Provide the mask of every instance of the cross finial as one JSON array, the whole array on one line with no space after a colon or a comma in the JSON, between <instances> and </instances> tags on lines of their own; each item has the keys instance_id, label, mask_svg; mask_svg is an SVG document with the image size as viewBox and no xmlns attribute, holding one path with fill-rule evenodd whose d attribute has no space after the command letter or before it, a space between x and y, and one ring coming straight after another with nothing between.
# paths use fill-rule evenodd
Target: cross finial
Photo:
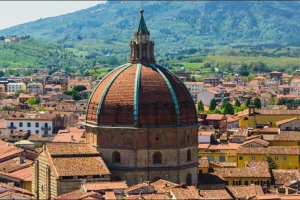
<instances>
[{"instance_id":1,"label":"cross finial","mask_svg":"<svg viewBox=\"0 0 300 200\"><path fill-rule=\"evenodd\" d=\"M142 2L141 0L141 2L141 10L143 5Z\"/></svg>"}]
</instances>

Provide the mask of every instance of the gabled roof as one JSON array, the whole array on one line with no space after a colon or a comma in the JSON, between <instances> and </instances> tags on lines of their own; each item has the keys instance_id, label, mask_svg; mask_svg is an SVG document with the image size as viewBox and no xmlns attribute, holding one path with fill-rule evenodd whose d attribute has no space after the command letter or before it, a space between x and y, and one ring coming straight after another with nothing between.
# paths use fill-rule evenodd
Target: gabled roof
<instances>
[{"instance_id":1,"label":"gabled roof","mask_svg":"<svg viewBox=\"0 0 300 200\"><path fill-rule=\"evenodd\" d=\"M242 146L246 144L252 143L256 143L262 145L266 147L270 144L270 142L263 140L259 138L256 138L251 140L245 141L242 145Z\"/></svg>"},{"instance_id":2,"label":"gabled roof","mask_svg":"<svg viewBox=\"0 0 300 200\"><path fill-rule=\"evenodd\" d=\"M275 185L283 185L289 183L294 180L296 181L300 181L300 175L298 170L294 169L276 169L272 170L272 171L275 183Z\"/></svg>"},{"instance_id":3,"label":"gabled roof","mask_svg":"<svg viewBox=\"0 0 300 200\"><path fill-rule=\"evenodd\" d=\"M257 185L250 185L248 186L227 186L227 188L230 192L236 199L240 198L244 198L248 196L250 197L254 197L260 195L264 195L264 193L261 186Z\"/></svg>"},{"instance_id":4,"label":"gabled roof","mask_svg":"<svg viewBox=\"0 0 300 200\"><path fill-rule=\"evenodd\" d=\"M92 182L84 183L84 186L87 191L91 191L108 190L121 189L125 189L127 188L127 184L123 181L120 181L116 182Z\"/></svg>"},{"instance_id":5,"label":"gabled roof","mask_svg":"<svg viewBox=\"0 0 300 200\"><path fill-rule=\"evenodd\" d=\"M172 188L177 187L180 185L166 180L161 179L157 181L150 184L150 185L154 187L155 191L158 193L165 193Z\"/></svg>"},{"instance_id":6,"label":"gabled roof","mask_svg":"<svg viewBox=\"0 0 300 200\"><path fill-rule=\"evenodd\" d=\"M296 117L294 118L292 118L279 121L276 122L276 125L279 126L286 123L293 121L300 118Z\"/></svg>"}]
</instances>

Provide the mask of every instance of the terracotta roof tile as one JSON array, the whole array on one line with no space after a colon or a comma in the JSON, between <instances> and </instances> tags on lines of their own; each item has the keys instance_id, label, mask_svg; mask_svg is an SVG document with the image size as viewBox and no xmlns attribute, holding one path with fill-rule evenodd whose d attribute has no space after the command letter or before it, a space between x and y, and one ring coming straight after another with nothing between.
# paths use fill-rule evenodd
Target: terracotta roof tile
<instances>
[{"instance_id":1,"label":"terracotta roof tile","mask_svg":"<svg viewBox=\"0 0 300 200\"><path fill-rule=\"evenodd\" d=\"M200 199L211 199L228 200L233 199L228 192L224 189L220 190L200 190Z\"/></svg>"},{"instance_id":2,"label":"terracotta roof tile","mask_svg":"<svg viewBox=\"0 0 300 200\"><path fill-rule=\"evenodd\" d=\"M128 197L123 198L126 200L137 200L146 199L153 200L151 199L162 200L167 200L172 199L166 194L143 194L139 195L132 195Z\"/></svg>"},{"instance_id":3,"label":"terracotta roof tile","mask_svg":"<svg viewBox=\"0 0 300 200\"><path fill-rule=\"evenodd\" d=\"M276 135L263 135L263 139L269 141L299 141L300 143L300 132L298 131L281 131L280 134Z\"/></svg>"},{"instance_id":4,"label":"terracotta roof tile","mask_svg":"<svg viewBox=\"0 0 300 200\"><path fill-rule=\"evenodd\" d=\"M115 195L114 191L105 191L105 199L109 200L113 200L117 199Z\"/></svg>"},{"instance_id":5,"label":"terracotta roof tile","mask_svg":"<svg viewBox=\"0 0 300 200\"><path fill-rule=\"evenodd\" d=\"M240 129L242 130L234 131L233 136L242 136L247 137L248 135L248 131L249 133L248 129Z\"/></svg>"},{"instance_id":6,"label":"terracotta roof tile","mask_svg":"<svg viewBox=\"0 0 300 200\"><path fill-rule=\"evenodd\" d=\"M187 188L172 188L171 191L177 200L178 199L198 199L201 197L198 194L198 190L193 186L187 186Z\"/></svg>"},{"instance_id":7,"label":"terracotta roof tile","mask_svg":"<svg viewBox=\"0 0 300 200\"><path fill-rule=\"evenodd\" d=\"M87 191L91 191L108 190L121 189L125 189L127 188L127 184L123 181L119 181L117 182L98 182L88 183L84 183L84 186Z\"/></svg>"},{"instance_id":8,"label":"terracotta roof tile","mask_svg":"<svg viewBox=\"0 0 300 200\"><path fill-rule=\"evenodd\" d=\"M298 170L292 169L276 169L272 170L272 171L274 179L276 185L283 185L288 183L293 180L300 181L300 175Z\"/></svg>"},{"instance_id":9,"label":"terracotta roof tile","mask_svg":"<svg viewBox=\"0 0 300 200\"><path fill-rule=\"evenodd\" d=\"M13 176L17 177L22 180L32 181L31 180L31 176L32 174L31 167L26 167L28 168L21 169L12 173L9 173Z\"/></svg>"},{"instance_id":10,"label":"terracotta roof tile","mask_svg":"<svg viewBox=\"0 0 300 200\"><path fill-rule=\"evenodd\" d=\"M270 146L267 148L249 148L243 147L245 148L239 148L237 152L237 154L254 154L259 155L259 154L282 155L299 155L299 149L298 147L290 146Z\"/></svg>"},{"instance_id":11,"label":"terracotta roof tile","mask_svg":"<svg viewBox=\"0 0 300 200\"><path fill-rule=\"evenodd\" d=\"M292 118L279 121L276 122L276 125L279 126L288 122L294 121L295 120L300 118L296 117L294 118Z\"/></svg>"},{"instance_id":12,"label":"terracotta roof tile","mask_svg":"<svg viewBox=\"0 0 300 200\"><path fill-rule=\"evenodd\" d=\"M16 160L14 159L10 159L0 163L0 170L9 173L16 171L23 168L29 167L33 162L34 161L26 159L25 158L24 163L18 164Z\"/></svg>"},{"instance_id":13,"label":"terracotta roof tile","mask_svg":"<svg viewBox=\"0 0 300 200\"><path fill-rule=\"evenodd\" d=\"M14 192L23 194L23 193L30 196L33 196L33 194L29 191L25 189L19 187L15 187L17 186L12 187L4 183L0 182L0 187L8 189L11 191L15 191Z\"/></svg>"},{"instance_id":14,"label":"terracotta roof tile","mask_svg":"<svg viewBox=\"0 0 300 200\"><path fill-rule=\"evenodd\" d=\"M80 200L88 198L86 197L91 197L95 195L99 196L99 197L103 196L101 194L94 192L89 192L87 193L80 189L78 190L77 190L61 195L56 197L55 199L71 199L69 200L75 199ZM94 199L100 199L98 198L91 198Z\"/></svg>"},{"instance_id":15,"label":"terracotta roof tile","mask_svg":"<svg viewBox=\"0 0 300 200\"><path fill-rule=\"evenodd\" d=\"M251 132L264 133L278 133L278 128L263 128L259 129L255 129Z\"/></svg>"},{"instance_id":16,"label":"terracotta roof tile","mask_svg":"<svg viewBox=\"0 0 300 200\"><path fill-rule=\"evenodd\" d=\"M255 139L245 141L242 145L242 146L246 144L252 143L256 143L262 145L266 147L267 146L271 143L267 141L259 138L253 138Z\"/></svg>"},{"instance_id":17,"label":"terracotta roof tile","mask_svg":"<svg viewBox=\"0 0 300 200\"><path fill-rule=\"evenodd\" d=\"M241 145L242 144L236 143L229 143L225 144L211 145L210 144L209 150L234 150L238 149Z\"/></svg>"},{"instance_id":18,"label":"terracotta roof tile","mask_svg":"<svg viewBox=\"0 0 300 200\"><path fill-rule=\"evenodd\" d=\"M161 179L157 181L150 184L150 185L154 187L155 191L158 193L165 193L172 188L179 186L180 185L169 181L168 181Z\"/></svg>"},{"instance_id":19,"label":"terracotta roof tile","mask_svg":"<svg viewBox=\"0 0 300 200\"><path fill-rule=\"evenodd\" d=\"M198 168L209 168L209 162L207 158L208 157L203 157L198 159L198 164L199 162Z\"/></svg>"},{"instance_id":20,"label":"terracotta roof tile","mask_svg":"<svg viewBox=\"0 0 300 200\"><path fill-rule=\"evenodd\" d=\"M225 115L219 114L207 114L206 120L220 120L224 118L224 117L227 118Z\"/></svg>"},{"instance_id":21,"label":"terracotta roof tile","mask_svg":"<svg viewBox=\"0 0 300 200\"><path fill-rule=\"evenodd\" d=\"M124 191L128 193L132 191L136 190L140 188L147 187L145 186L151 185L147 182L142 182L144 183L140 183L132 186L125 189Z\"/></svg>"},{"instance_id":22,"label":"terracotta roof tile","mask_svg":"<svg viewBox=\"0 0 300 200\"><path fill-rule=\"evenodd\" d=\"M227 188L235 198L244 198L248 196L250 197L254 197L260 195L260 196L265 194L264 193L261 187L262 186L256 185L251 185L247 186L227 186Z\"/></svg>"},{"instance_id":23,"label":"terracotta roof tile","mask_svg":"<svg viewBox=\"0 0 300 200\"><path fill-rule=\"evenodd\" d=\"M55 156L64 155L64 156L69 155L100 155L98 151L92 146L88 144L75 144L67 143L69 144L61 143L51 143L53 144L49 144L46 146L47 150L51 156Z\"/></svg>"},{"instance_id":24,"label":"terracotta roof tile","mask_svg":"<svg viewBox=\"0 0 300 200\"><path fill-rule=\"evenodd\" d=\"M271 177L270 173L268 172L268 168L266 168L263 170L262 168L256 169L258 168L215 168L213 174L217 175L223 178L238 177L264 177L268 178Z\"/></svg>"}]
</instances>

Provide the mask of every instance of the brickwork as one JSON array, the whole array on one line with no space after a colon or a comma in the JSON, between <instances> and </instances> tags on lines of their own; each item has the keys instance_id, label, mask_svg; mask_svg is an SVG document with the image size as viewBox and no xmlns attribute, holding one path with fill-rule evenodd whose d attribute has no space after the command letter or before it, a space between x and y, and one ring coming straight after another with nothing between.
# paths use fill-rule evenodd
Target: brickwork
<instances>
[{"instance_id":1,"label":"brickwork","mask_svg":"<svg viewBox=\"0 0 300 200\"><path fill-rule=\"evenodd\" d=\"M111 171L112 173L112 179L117 178L114 180L125 180L131 184L138 183L140 178L144 181L151 180L157 177L165 178L158 174L164 174L170 176L168 180L180 183L186 181L187 171L192 175L192 181L196 186L197 178L197 165L198 161L197 148L198 143L197 138L197 134L198 126L194 126L171 128L151 128L147 129L127 128L116 127L118 128L100 127L94 128L87 126L87 138L92 138L91 134L98 138L97 143L93 144L98 146L97 150L102 153L101 155L104 161ZM153 163L153 154L160 151L162 163L160 164ZM120 163L116 163L112 156L116 153L120 153ZM191 159L187 160L189 149L191 153Z\"/></svg>"}]
</instances>

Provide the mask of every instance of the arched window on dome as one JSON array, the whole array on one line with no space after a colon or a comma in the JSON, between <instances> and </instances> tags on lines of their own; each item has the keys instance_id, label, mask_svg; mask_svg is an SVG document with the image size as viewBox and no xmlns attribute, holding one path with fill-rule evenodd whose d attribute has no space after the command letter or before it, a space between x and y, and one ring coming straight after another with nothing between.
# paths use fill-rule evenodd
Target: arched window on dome
<instances>
[{"instance_id":1,"label":"arched window on dome","mask_svg":"<svg viewBox=\"0 0 300 200\"><path fill-rule=\"evenodd\" d=\"M153 155L153 164L162 164L162 154L159 152L155 152Z\"/></svg>"},{"instance_id":2,"label":"arched window on dome","mask_svg":"<svg viewBox=\"0 0 300 200\"><path fill-rule=\"evenodd\" d=\"M112 162L115 163L120 163L121 161L121 157L120 153L116 151L117 152L113 152L112 157Z\"/></svg>"},{"instance_id":3,"label":"arched window on dome","mask_svg":"<svg viewBox=\"0 0 300 200\"><path fill-rule=\"evenodd\" d=\"M191 161L191 150L189 148L187 151L187 161Z\"/></svg>"},{"instance_id":4,"label":"arched window on dome","mask_svg":"<svg viewBox=\"0 0 300 200\"><path fill-rule=\"evenodd\" d=\"M191 186L192 184L192 176L189 172L186 177L186 184L187 186Z\"/></svg>"}]
</instances>

